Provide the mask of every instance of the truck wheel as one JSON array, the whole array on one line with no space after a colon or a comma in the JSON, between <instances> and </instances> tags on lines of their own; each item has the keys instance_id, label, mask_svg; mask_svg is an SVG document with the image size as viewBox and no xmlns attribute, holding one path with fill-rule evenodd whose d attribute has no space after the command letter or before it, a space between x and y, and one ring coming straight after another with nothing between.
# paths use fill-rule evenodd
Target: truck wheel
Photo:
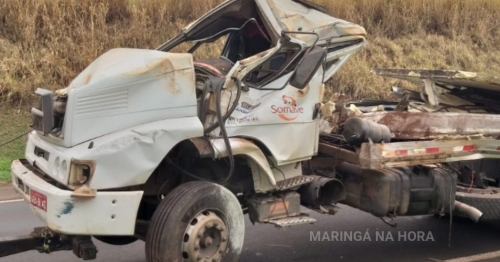
<instances>
[{"instance_id":1,"label":"truck wheel","mask_svg":"<svg viewBox=\"0 0 500 262\"><path fill-rule=\"evenodd\" d=\"M482 212L483 214L479 220L479 222L485 222L500 221L500 194L496 188L484 189L472 189L471 192L468 192L468 188L461 186L457 186L457 191L455 195L455 200L476 208ZM466 215L456 211L452 211L452 215L455 217L469 219ZM448 217L450 214L449 210L444 210L444 215Z\"/></svg>"},{"instance_id":2,"label":"truck wheel","mask_svg":"<svg viewBox=\"0 0 500 262\"><path fill-rule=\"evenodd\" d=\"M500 193L493 194L469 193L456 193L456 200L476 208L483 212L483 216L480 219L480 221L500 221Z\"/></svg>"},{"instance_id":3,"label":"truck wheel","mask_svg":"<svg viewBox=\"0 0 500 262\"><path fill-rule=\"evenodd\" d=\"M208 182L196 181L183 184L171 191L162 201L157 208L151 220L146 239L146 257L148 262L213 261L237 261L241 252L243 244L245 227L242 209L238 200L229 190L219 185Z\"/></svg>"}]
</instances>

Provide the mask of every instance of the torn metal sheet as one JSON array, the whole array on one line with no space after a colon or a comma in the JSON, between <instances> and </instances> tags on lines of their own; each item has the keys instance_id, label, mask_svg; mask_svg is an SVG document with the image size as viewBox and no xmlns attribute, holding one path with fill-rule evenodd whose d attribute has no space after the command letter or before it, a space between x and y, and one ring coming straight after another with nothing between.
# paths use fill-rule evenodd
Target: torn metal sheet
<instances>
[{"instance_id":1,"label":"torn metal sheet","mask_svg":"<svg viewBox=\"0 0 500 262\"><path fill-rule=\"evenodd\" d=\"M307 43L311 44L317 40L320 45L328 43L360 40L364 43L367 32L362 26L337 18L331 16L321 11L325 11L312 4L300 4L307 1L275 0L227 0L184 28L181 33L157 48L159 50L167 51L182 42L187 41L199 41L206 38L213 37L223 31L236 30L243 26L246 21L259 16L263 20L263 24L273 44L276 44L279 40L283 31L304 32L315 32L319 37L309 34L292 34L293 37Z\"/></svg>"},{"instance_id":2,"label":"torn metal sheet","mask_svg":"<svg viewBox=\"0 0 500 262\"><path fill-rule=\"evenodd\" d=\"M406 103L403 104L399 103L400 108L401 109L397 111L403 111L406 107L408 112L451 112L474 113L489 113L484 108L484 106L477 105L469 100L471 100L470 96L466 97L468 100L465 99L453 94L449 93L439 94L439 105L430 105L426 103L422 98L421 94L418 92L397 87L392 87L392 94L397 98L402 101L406 99Z\"/></svg>"},{"instance_id":3,"label":"torn metal sheet","mask_svg":"<svg viewBox=\"0 0 500 262\"><path fill-rule=\"evenodd\" d=\"M428 97L428 101L431 105L435 106L439 105L439 94L436 86L434 82L429 79L423 79L425 91Z\"/></svg>"},{"instance_id":4,"label":"torn metal sheet","mask_svg":"<svg viewBox=\"0 0 500 262\"><path fill-rule=\"evenodd\" d=\"M337 18L333 17L318 10L307 7L299 3L287 0L256 0L259 7L267 14L272 13L272 15L267 15L267 19L269 19L274 27L275 31L306 32L314 32L318 34L319 38L315 36L306 34L293 34L294 37L307 43L311 43L317 40L321 41L347 37L363 39L367 34L364 28L356 24Z\"/></svg>"},{"instance_id":5,"label":"torn metal sheet","mask_svg":"<svg viewBox=\"0 0 500 262\"><path fill-rule=\"evenodd\" d=\"M438 70L404 69L395 69L379 68L374 70L375 74L380 76L406 80L417 83L423 83L424 79L429 79L437 84L449 87L456 88L464 87L469 88L475 88L493 91L500 92L500 77L471 72L454 70Z\"/></svg>"},{"instance_id":6,"label":"torn metal sheet","mask_svg":"<svg viewBox=\"0 0 500 262\"><path fill-rule=\"evenodd\" d=\"M400 96L401 94L410 93L411 99L417 102L410 102L409 111L438 111L478 113L482 112L495 113L500 113L500 103L498 103L500 96L500 77L471 72L452 70L424 70L402 69L375 69L375 74L385 77L389 77L404 80L423 85L422 89L420 93L414 91L402 90L396 87L396 95ZM418 104L418 100L423 102L426 104Z\"/></svg>"},{"instance_id":7,"label":"torn metal sheet","mask_svg":"<svg viewBox=\"0 0 500 262\"><path fill-rule=\"evenodd\" d=\"M434 106L428 104L423 102L410 101L408 104L408 112L446 112L469 113L489 113L480 106L478 106L473 103L456 96L447 93L439 96L439 104Z\"/></svg>"},{"instance_id":8,"label":"torn metal sheet","mask_svg":"<svg viewBox=\"0 0 500 262\"><path fill-rule=\"evenodd\" d=\"M496 136L500 135L500 115L492 114L453 113L429 112L416 113L410 112L392 111L394 112L376 112L364 114L360 116L364 119L388 126L396 139L407 139L422 140L435 139L451 135L456 135L463 136L481 134L487 136Z\"/></svg>"}]
</instances>

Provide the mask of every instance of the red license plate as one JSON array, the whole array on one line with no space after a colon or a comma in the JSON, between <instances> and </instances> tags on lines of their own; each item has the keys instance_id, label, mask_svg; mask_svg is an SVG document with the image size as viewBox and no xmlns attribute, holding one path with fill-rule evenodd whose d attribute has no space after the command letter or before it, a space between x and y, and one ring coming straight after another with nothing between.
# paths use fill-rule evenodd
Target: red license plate
<instances>
[{"instance_id":1,"label":"red license plate","mask_svg":"<svg viewBox=\"0 0 500 262\"><path fill-rule=\"evenodd\" d=\"M32 189L30 191L30 199L31 205L36 207L44 211L47 211L47 196Z\"/></svg>"}]
</instances>

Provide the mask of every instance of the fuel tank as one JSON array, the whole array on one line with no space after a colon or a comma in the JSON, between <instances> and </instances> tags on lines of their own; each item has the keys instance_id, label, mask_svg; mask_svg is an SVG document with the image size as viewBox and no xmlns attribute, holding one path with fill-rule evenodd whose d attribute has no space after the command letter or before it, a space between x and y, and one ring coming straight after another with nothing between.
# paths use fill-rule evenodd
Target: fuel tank
<instances>
[{"instance_id":1,"label":"fuel tank","mask_svg":"<svg viewBox=\"0 0 500 262\"><path fill-rule=\"evenodd\" d=\"M351 206L370 213L378 217L393 215L415 215L436 214L453 207L455 199L457 177L455 173L439 168L423 166L418 166L401 168L379 169L381 170L359 168L361 167L346 162L339 165L336 170L341 177L347 194L345 199L341 203Z\"/></svg>"}]
</instances>

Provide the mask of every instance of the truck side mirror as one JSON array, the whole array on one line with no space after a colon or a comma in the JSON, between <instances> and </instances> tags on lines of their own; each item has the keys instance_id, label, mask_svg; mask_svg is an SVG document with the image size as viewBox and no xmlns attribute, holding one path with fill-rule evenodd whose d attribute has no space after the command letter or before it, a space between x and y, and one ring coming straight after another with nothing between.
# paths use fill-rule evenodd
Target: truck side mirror
<instances>
[{"instance_id":1,"label":"truck side mirror","mask_svg":"<svg viewBox=\"0 0 500 262\"><path fill-rule=\"evenodd\" d=\"M32 114L32 124L31 126L35 129L42 131L46 135L53 129L54 125L54 107L53 109L54 101L53 93L52 91L40 88L37 88L34 93L34 94L38 96L38 104L36 107L32 107L30 111Z\"/></svg>"},{"instance_id":2,"label":"truck side mirror","mask_svg":"<svg viewBox=\"0 0 500 262\"><path fill-rule=\"evenodd\" d=\"M290 82L291 85L299 89L302 89L306 87L323 62L327 54L326 50L320 47L316 46L309 51L305 55L305 56L298 66Z\"/></svg>"}]
</instances>

